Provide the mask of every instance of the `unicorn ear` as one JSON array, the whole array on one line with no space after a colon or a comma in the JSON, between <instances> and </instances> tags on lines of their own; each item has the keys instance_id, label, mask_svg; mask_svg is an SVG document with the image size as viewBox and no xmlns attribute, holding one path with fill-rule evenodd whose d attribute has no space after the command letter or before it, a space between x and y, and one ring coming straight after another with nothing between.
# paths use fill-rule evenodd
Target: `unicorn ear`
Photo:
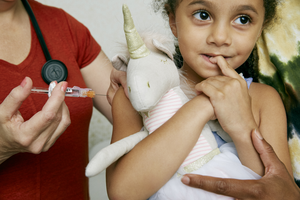
<instances>
[{"instance_id":1,"label":"unicorn ear","mask_svg":"<svg viewBox=\"0 0 300 200\"><path fill-rule=\"evenodd\" d=\"M127 71L128 59L127 60L126 56L122 55L115 55L112 59L111 61L114 68L121 71Z\"/></svg>"},{"instance_id":2,"label":"unicorn ear","mask_svg":"<svg viewBox=\"0 0 300 200\"><path fill-rule=\"evenodd\" d=\"M152 42L155 47L159 50L166 54L172 61L173 59L173 54L162 44L158 41L154 39L153 38Z\"/></svg>"}]
</instances>

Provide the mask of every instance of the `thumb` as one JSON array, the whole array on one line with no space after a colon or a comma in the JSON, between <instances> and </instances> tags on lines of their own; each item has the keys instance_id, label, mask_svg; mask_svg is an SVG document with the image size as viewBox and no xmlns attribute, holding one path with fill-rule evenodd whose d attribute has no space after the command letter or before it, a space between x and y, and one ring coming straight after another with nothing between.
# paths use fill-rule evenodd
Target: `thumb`
<instances>
[{"instance_id":1,"label":"thumb","mask_svg":"<svg viewBox=\"0 0 300 200\"><path fill-rule=\"evenodd\" d=\"M127 85L127 81L126 72L124 71L122 71L114 69L112 72L112 82L118 85L122 85L124 89L126 96L129 97L128 92Z\"/></svg>"},{"instance_id":2,"label":"thumb","mask_svg":"<svg viewBox=\"0 0 300 200\"><path fill-rule=\"evenodd\" d=\"M120 71L119 81L122 86L124 89L125 93L127 97L128 99L129 97L128 91L127 84L126 72L122 71Z\"/></svg>"},{"instance_id":3,"label":"thumb","mask_svg":"<svg viewBox=\"0 0 300 200\"><path fill-rule=\"evenodd\" d=\"M30 95L32 86L32 81L29 77L25 77L21 84L13 89L10 93L4 100L0 106L1 114L1 116L8 117L12 117L17 111L22 104L25 99Z\"/></svg>"}]
</instances>

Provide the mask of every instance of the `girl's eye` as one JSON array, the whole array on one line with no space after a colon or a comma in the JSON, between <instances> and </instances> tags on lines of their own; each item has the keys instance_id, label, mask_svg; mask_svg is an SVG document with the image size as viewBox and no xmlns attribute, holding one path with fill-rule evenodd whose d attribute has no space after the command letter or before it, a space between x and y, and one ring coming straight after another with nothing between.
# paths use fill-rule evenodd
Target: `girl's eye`
<instances>
[{"instance_id":1,"label":"girl's eye","mask_svg":"<svg viewBox=\"0 0 300 200\"><path fill-rule=\"evenodd\" d=\"M194 17L200 20L210 20L210 18L209 14L205 11L199 11L194 14L193 15Z\"/></svg>"},{"instance_id":2,"label":"girl's eye","mask_svg":"<svg viewBox=\"0 0 300 200\"><path fill-rule=\"evenodd\" d=\"M251 22L250 18L247 16L242 16L238 18L234 21L239 24L245 25Z\"/></svg>"}]
</instances>

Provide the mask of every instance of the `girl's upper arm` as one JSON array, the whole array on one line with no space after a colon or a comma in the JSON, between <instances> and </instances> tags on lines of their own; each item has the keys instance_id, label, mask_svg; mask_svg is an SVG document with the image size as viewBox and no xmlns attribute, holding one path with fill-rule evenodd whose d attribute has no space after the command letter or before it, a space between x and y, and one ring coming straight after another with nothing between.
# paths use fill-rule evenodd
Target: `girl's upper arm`
<instances>
[{"instance_id":1,"label":"girl's upper arm","mask_svg":"<svg viewBox=\"0 0 300 200\"><path fill-rule=\"evenodd\" d=\"M86 84L87 88L92 88L95 93L100 94L106 94L108 89L110 85L110 74L113 68L112 64L103 51L101 51L94 61L87 66L81 69L81 73ZM106 97L104 96L95 96L93 100L95 108L98 110L112 123L111 107Z\"/></svg>"},{"instance_id":2,"label":"girl's upper arm","mask_svg":"<svg viewBox=\"0 0 300 200\"><path fill-rule=\"evenodd\" d=\"M288 147L287 136L287 129L286 112L283 104L281 99L279 95L275 89L269 86L262 84L260 84L256 86L257 90L255 97L259 107L260 112L259 113L260 117L259 128L263 136L269 144L270 143L279 158L286 166L290 174L292 175L292 170L290 156Z\"/></svg>"},{"instance_id":3,"label":"girl's upper arm","mask_svg":"<svg viewBox=\"0 0 300 200\"><path fill-rule=\"evenodd\" d=\"M113 143L139 131L140 131L143 126L142 118L139 114L133 107L129 100L126 96L123 88L122 85L116 93L112 103L112 114L114 123L113 124L113 133L111 141L111 143Z\"/></svg>"},{"instance_id":4,"label":"girl's upper arm","mask_svg":"<svg viewBox=\"0 0 300 200\"><path fill-rule=\"evenodd\" d=\"M142 126L143 126L141 117L132 106L129 100L125 95L125 93L123 87L120 87L116 93L112 102L112 106L113 126L113 132L111 140L111 143L113 143L124 138L141 130ZM109 166L106 170L106 182L107 186L108 194L113 193L109 191L115 190L118 190L118 188L115 188L111 183L115 168L118 162L117 160L116 162Z\"/></svg>"}]
</instances>

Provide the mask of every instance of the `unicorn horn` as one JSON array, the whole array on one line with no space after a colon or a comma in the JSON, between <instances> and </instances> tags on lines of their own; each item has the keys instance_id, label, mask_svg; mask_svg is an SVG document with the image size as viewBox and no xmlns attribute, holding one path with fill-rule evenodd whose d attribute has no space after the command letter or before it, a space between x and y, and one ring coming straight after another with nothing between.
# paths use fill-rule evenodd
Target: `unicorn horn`
<instances>
[{"instance_id":1,"label":"unicorn horn","mask_svg":"<svg viewBox=\"0 0 300 200\"><path fill-rule=\"evenodd\" d=\"M123 10L124 22L124 30L126 38L128 48L130 55L130 56L132 59L136 59L148 56L150 53L149 49L148 49L140 36L137 31L134 25L133 19L132 19L130 11L127 5L123 5L122 10Z\"/></svg>"}]
</instances>

